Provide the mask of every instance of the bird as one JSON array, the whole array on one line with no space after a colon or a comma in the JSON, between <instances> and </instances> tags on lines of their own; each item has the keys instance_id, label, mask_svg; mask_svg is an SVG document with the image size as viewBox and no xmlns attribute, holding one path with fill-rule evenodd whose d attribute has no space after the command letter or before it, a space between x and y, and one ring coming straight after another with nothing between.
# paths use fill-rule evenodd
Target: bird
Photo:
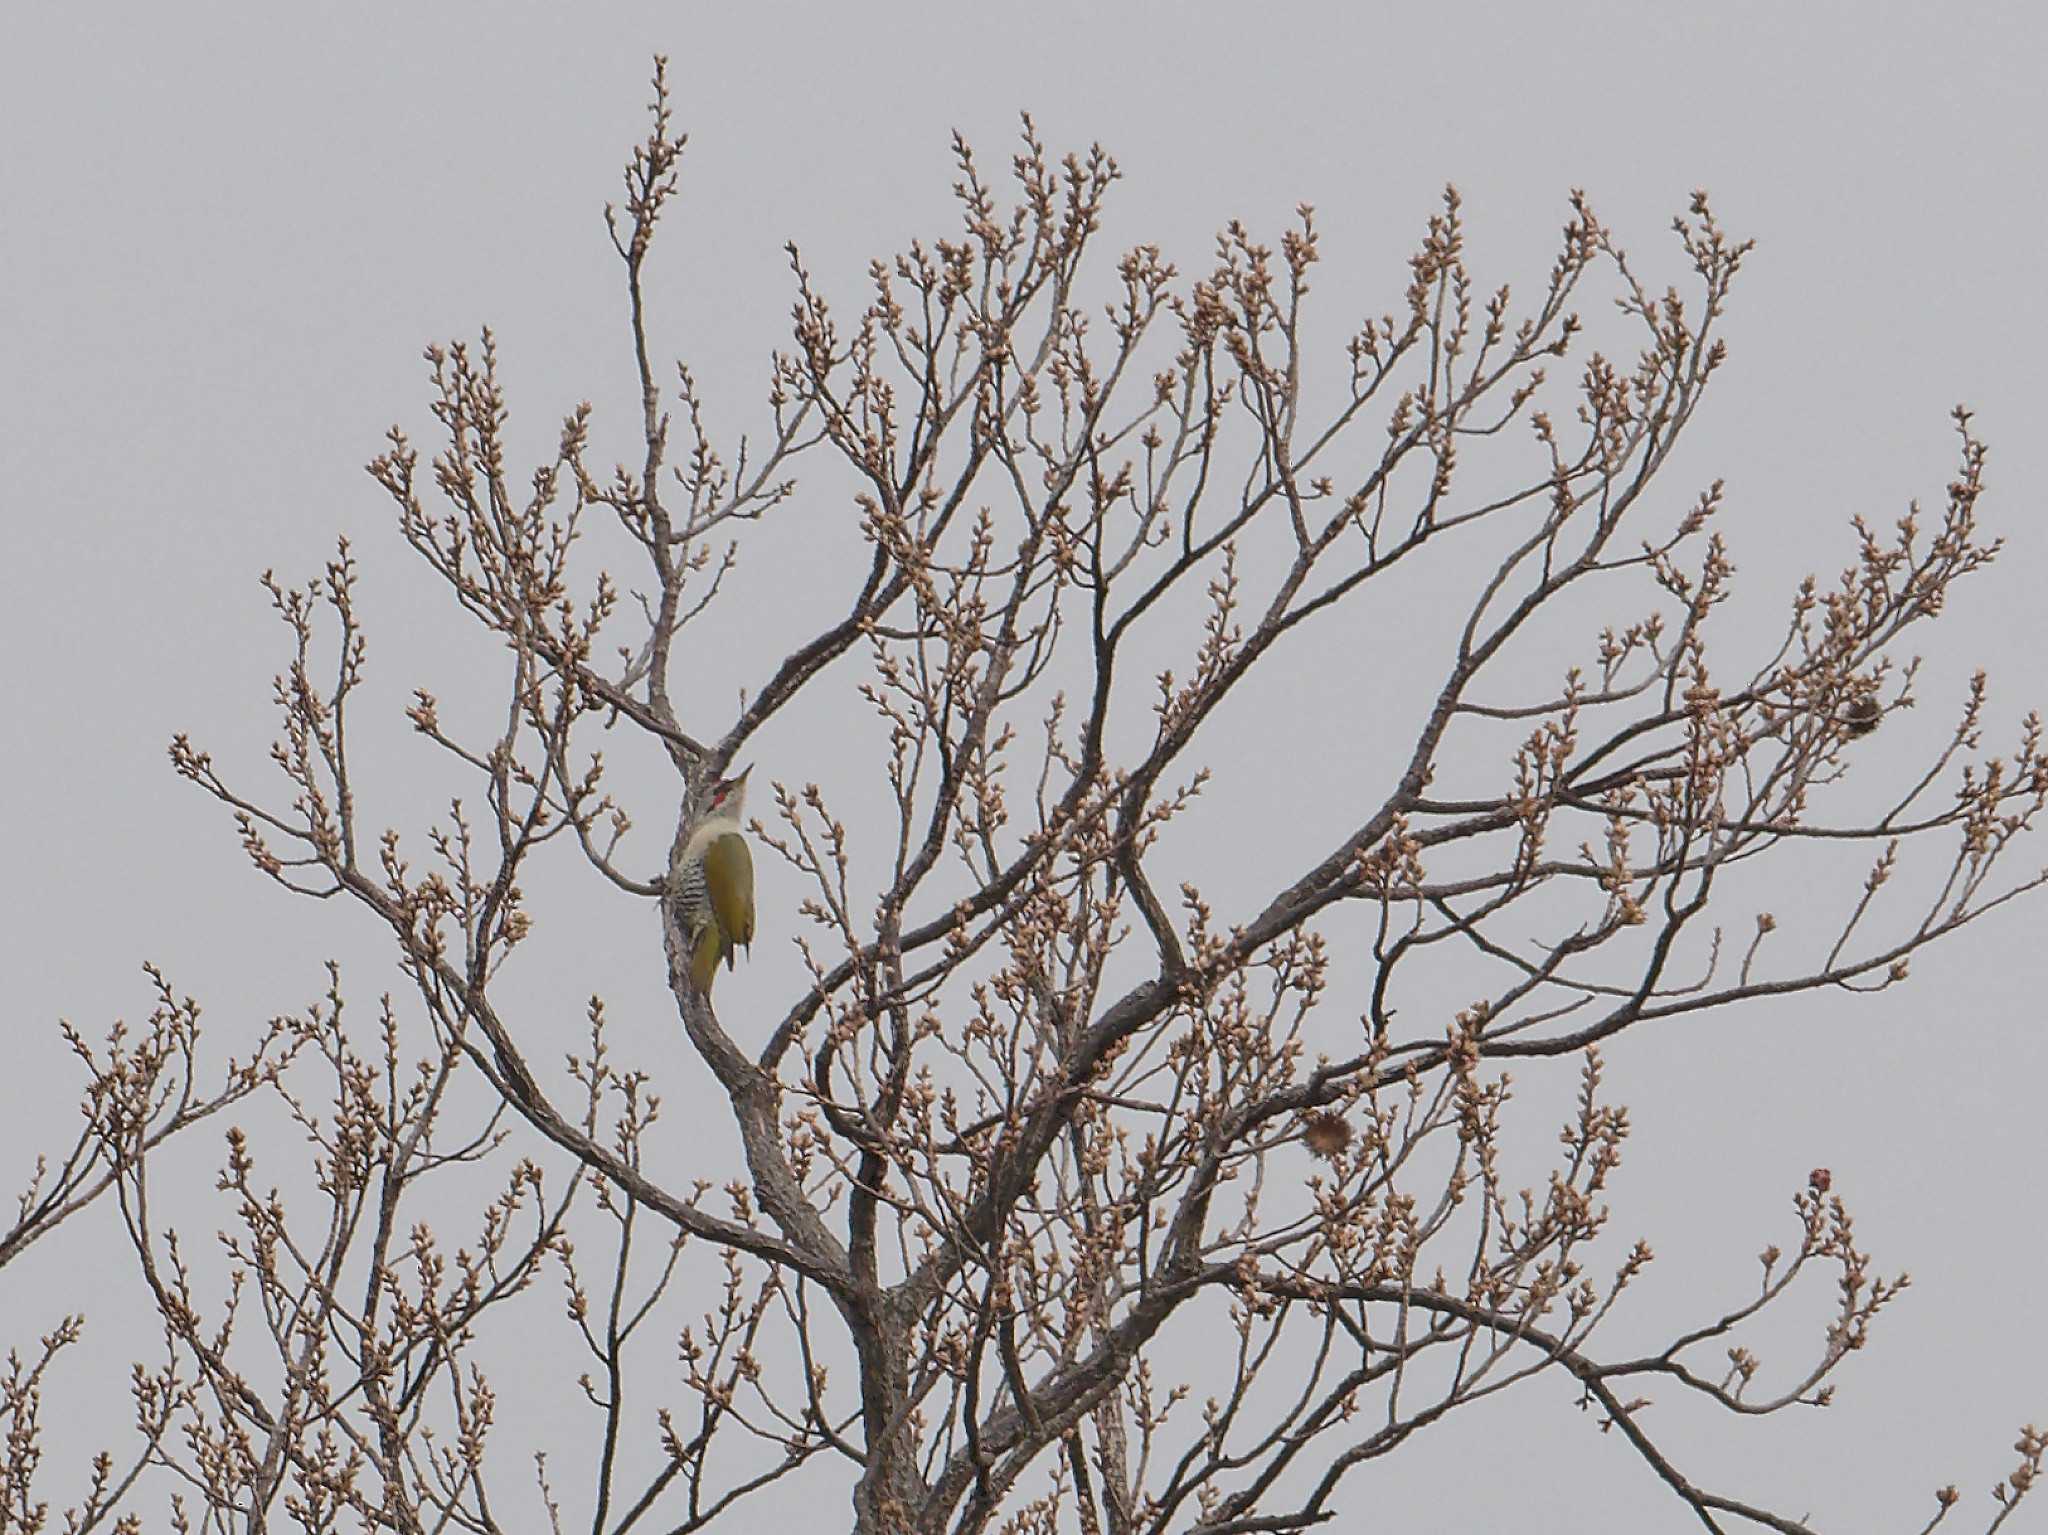
<instances>
[{"instance_id":1,"label":"bird","mask_svg":"<svg viewBox=\"0 0 2048 1535\"><path fill-rule=\"evenodd\" d=\"M677 878L677 914L688 946L690 978L698 991L709 997L720 958L732 969L735 949L750 947L755 930L754 880L751 854L740 823L749 768L732 777L712 783L704 813L685 845Z\"/></svg>"}]
</instances>

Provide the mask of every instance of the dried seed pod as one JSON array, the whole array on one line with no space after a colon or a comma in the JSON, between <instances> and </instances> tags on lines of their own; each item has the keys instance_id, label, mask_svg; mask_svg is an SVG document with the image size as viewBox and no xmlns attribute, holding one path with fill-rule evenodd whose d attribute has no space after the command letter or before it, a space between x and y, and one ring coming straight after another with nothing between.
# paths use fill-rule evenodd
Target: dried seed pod
<instances>
[{"instance_id":1,"label":"dried seed pod","mask_svg":"<svg viewBox=\"0 0 2048 1535\"><path fill-rule=\"evenodd\" d=\"M1313 1155L1332 1160L1347 1148L1352 1138L1352 1127L1340 1114L1321 1110L1306 1117L1303 1134L1304 1143Z\"/></svg>"}]
</instances>

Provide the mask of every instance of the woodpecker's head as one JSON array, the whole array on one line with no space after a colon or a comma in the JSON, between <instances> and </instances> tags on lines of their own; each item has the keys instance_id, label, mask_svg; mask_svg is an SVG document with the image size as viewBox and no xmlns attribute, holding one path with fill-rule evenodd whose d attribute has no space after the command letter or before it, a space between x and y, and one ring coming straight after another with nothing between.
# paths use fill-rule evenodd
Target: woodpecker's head
<instances>
[{"instance_id":1,"label":"woodpecker's head","mask_svg":"<svg viewBox=\"0 0 2048 1535\"><path fill-rule=\"evenodd\" d=\"M750 765L734 776L714 782L709 789L704 815L707 819L738 820L742 813L747 779L751 769Z\"/></svg>"}]
</instances>

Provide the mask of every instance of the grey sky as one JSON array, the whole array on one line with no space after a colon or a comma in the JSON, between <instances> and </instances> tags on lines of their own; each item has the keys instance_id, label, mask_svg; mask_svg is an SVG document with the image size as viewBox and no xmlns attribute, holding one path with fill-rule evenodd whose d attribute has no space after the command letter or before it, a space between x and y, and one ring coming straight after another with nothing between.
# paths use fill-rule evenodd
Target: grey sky
<instances>
[{"instance_id":1,"label":"grey sky","mask_svg":"<svg viewBox=\"0 0 2048 1535\"><path fill-rule=\"evenodd\" d=\"M661 349L691 361L722 429L759 428L767 352L787 336L786 238L843 306L857 302L867 259L944 225L955 126L1000 170L1024 108L1055 151L1100 140L1122 163L1108 243L1156 240L1187 274L1230 216L1275 237L1296 202L1314 202L1324 239L1318 294L1332 332L1399 301L1406 254L1449 180L1462 189L1481 284L1539 282L1576 185L1649 273L1678 275L1668 222L1703 185L1733 233L1758 238L1726 326L1732 352L1667 493L1726 477L1732 552L1759 599L1847 562L1850 512L1887 525L1913 496L1937 506L1954 459L1947 409L1967 401L1992 449L1988 516L2008 552L1927 639L1920 728L1939 730L1974 664L1991 672L1993 746L2045 697L2048 454L2040 94L2048 25L2025 5L1075 6L609 6L588 23L557 7L14 7L0 59L0 469L10 556L0 569L0 644L7 655L4 867L7 1068L0 1078L0 1189L73 1121L60 1014L91 1033L148 1010L144 957L208 1005L215 1047L316 993L327 954L353 955L362 1010L392 979L382 953L344 913L286 900L251 875L222 816L169 772L163 745L179 729L259 776L281 639L255 575L310 576L346 531L363 557L373 665L394 713L448 627L439 592L400 555L385 501L360 470L393 420L429 440L421 346L495 326L520 425L536 448L582 397L618 432L630 389L615 262L598 216L641 121L650 54L668 52L689 152L655 287ZM1915 1276L1827 1413L1702 1429L1697 1464L1839 1529L1914 1527L1946 1479L1981 1501L2021 1420L2048 1418L2048 1350L2034 1317L2048 1245L2039 1218L2044 910L2037 901L1919 957L1912 984L1856 1006L1837 998L1630 1034L1611 1057L1638 1128L1614 1202L1619 1233L1648 1235L1660 1252L1638 1304L1649 1317L1702 1314L1747 1295L1758 1248L1789 1236L1789 1198L1813 1165L1831 1166L1882 1269ZM1590 1507L1616 1528L1687 1529L1689 1521L1555 1384L1470 1413L1349 1491L1349 1508L1399 1511L1398 1528L1577 1528ZM133 1289L81 1256L112 1251L105 1222L0 1277L0 1349L83 1307L111 1338ZM592 973L562 978L569 1006L650 940L587 915ZM48 1493L62 1498L97 1439L57 1416ZM800 782L830 745L780 736L768 774ZM63 1404L106 1403L123 1372L108 1356L98 1392L67 1379ZM412 759L395 755L383 777L392 815L432 810L398 801Z\"/></svg>"}]
</instances>

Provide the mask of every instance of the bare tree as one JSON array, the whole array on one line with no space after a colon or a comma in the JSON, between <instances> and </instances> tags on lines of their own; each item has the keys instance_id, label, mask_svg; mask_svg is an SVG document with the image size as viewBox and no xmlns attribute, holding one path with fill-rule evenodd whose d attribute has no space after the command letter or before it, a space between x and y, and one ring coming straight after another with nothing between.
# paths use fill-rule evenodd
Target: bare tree
<instances>
[{"instance_id":1,"label":"bare tree","mask_svg":"<svg viewBox=\"0 0 2048 1535\"><path fill-rule=\"evenodd\" d=\"M778 1481L815 1477L863 1531L1287 1532L1335 1519L1347 1477L1471 1401L1560 1374L1708 1529L1807 1527L1700 1482L1642 1409L1657 1394L1759 1416L1829 1400L1831 1375L1905 1283L1873 1269L1826 1169L1814 1170L1752 1294L1714 1299L1649 1353L1609 1349L1603 1327L1653 1256L1609 1239L1607 1197L1630 1125L1603 1089L1600 1047L1633 1026L1743 1003L1898 983L1914 953L2044 881L2003 867L2048 796L2038 720L1987 758L1981 675L1928 762L1865 741L1917 698L1900 640L1996 554L1976 524L1985 453L1958 410L1959 466L1939 510L1865 526L1838 581L1807 581L1766 652L1721 664L1715 614L1735 590L1714 487L1672 500L1658 479L1726 353L1717 331L1745 252L1697 195L1676 227L1686 288L1650 285L1579 195L1533 303L1477 287L1449 191L1393 311L1326 343L1307 303L1320 240L1307 207L1273 249L1233 223L1192 282L1149 245L1093 260L1112 158L1048 155L1027 119L1006 195L957 139L959 232L873 265L866 304L844 324L794 247L794 342L774 359L766 436L729 454L713 442L691 373L656 366L648 262L682 154L658 64L651 120L609 228L623 266L642 410L635 464L601 471L583 406L529 479L513 468L496 345L429 349L439 446L428 466L402 430L370 467L414 552L512 660L496 728L473 738L421 690L410 721L476 783L415 852L360 818L348 722L366 659L349 546L305 589L265 579L292 646L277 687L284 796L265 796L181 736L174 767L230 809L255 867L291 891L354 903L387 928L412 991L359 1028L339 984L228 1075L228 1097L154 1106L179 1015L102 1113L22 1233L110 1178L167 1351L134 1379L143 1443L127 1471L106 1458L66 1527L140 1526L136 1499L167 1476L176 1529L699 1529ZM1347 828L1270 889L1229 882L1188 838L1230 703L1308 653L1332 688L1363 671L1340 628L1427 550L1452 546L1465 598L1436 651L1419 635L1401 662L1432 694L1389 779L1321 812ZM820 783L780 783L753 835L807 885L800 911L762 911L764 939L796 933L806 974L778 1018L731 1028L691 982L676 867L707 790L767 725L843 696L859 665L893 818L849 828ZM662 1060L615 1061L600 999L565 1069L524 1005L512 951L544 940L525 891L582 870L657 911L681 1038ZM745 655L721 592L758 520L796 514L855 518L866 555L809 639L751 678L732 717L698 717L670 693L678 655ZM314 1154L304 1194L276 1194L249 1130L227 1136L225 1280L204 1279L164 1225L152 1176L164 1127L254 1092L283 1107ZM561 1318L589 1364L576 1417L550 1417L539 1472L491 1452L504 1314ZM746 1172L721 1190L647 1153L662 1088L710 1071ZM1508 1145L1507 1062L1568 1058L1579 1087L1555 1154L1540 1166ZM58 1333L4 1385L9 1452L0 1530L36 1528L37 1401ZM1760 1312L1829 1275L1836 1301L1809 1357L1767 1371L1747 1342ZM1748 864L1814 872L1860 850L1867 873L1835 913L1773 917ZM669 785L632 808L668 830L665 855L608 787L593 731L654 747ZM1576 307L1589 290L1614 299L1629 361L1594 352ZM1277 798L1339 704L1258 762ZM2048 1439L2028 1427L1988 1528L2032 1488Z\"/></svg>"}]
</instances>

